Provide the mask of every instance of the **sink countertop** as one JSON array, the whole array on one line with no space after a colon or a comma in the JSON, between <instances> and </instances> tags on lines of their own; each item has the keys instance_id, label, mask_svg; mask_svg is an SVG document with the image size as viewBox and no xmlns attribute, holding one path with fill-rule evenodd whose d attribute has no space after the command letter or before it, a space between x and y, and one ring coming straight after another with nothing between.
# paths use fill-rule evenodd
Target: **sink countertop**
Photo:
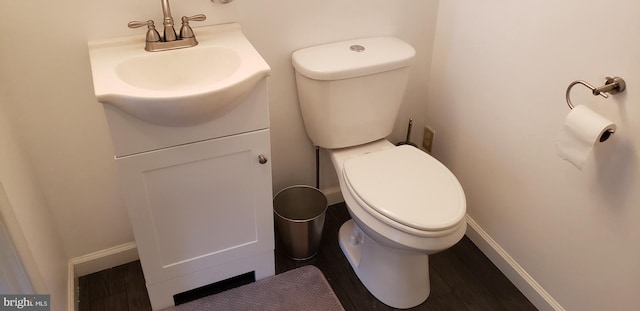
<instances>
[{"instance_id":1,"label":"sink countertop","mask_svg":"<svg viewBox=\"0 0 640 311\"><path fill-rule=\"evenodd\" d=\"M95 93L98 98L113 95L113 88L120 88L123 94L130 94L135 97L141 96L164 98L175 90L165 92L156 90L150 91L134 87L125 83L118 83L119 79L114 68L127 59L155 54L163 53L169 57L173 54L187 53L192 49L202 49L206 47L234 47L236 51L242 51L242 63L235 74L247 74L241 69L252 68L253 74L262 77L270 76L270 70L269 66L242 33L240 24L235 23L196 27L193 28L199 43L197 46L181 49L156 52L148 52L144 50L145 34L89 41L88 45L90 54ZM227 80L231 84L237 77L230 76ZM193 89L189 92L198 92L198 89ZM104 61L107 57L111 57L110 61ZM208 90L200 90L204 93ZM221 85L222 89L227 86Z\"/></svg>"},{"instance_id":2,"label":"sink countertop","mask_svg":"<svg viewBox=\"0 0 640 311\"><path fill-rule=\"evenodd\" d=\"M231 109L254 89L259 81L270 75L270 67L244 35L238 23L231 23L193 28L199 45L180 49L155 52L144 51L145 39L144 34L88 42L95 95L99 102L112 105L143 121L164 126L186 126L203 123L220 117Z\"/></svg>"}]
</instances>

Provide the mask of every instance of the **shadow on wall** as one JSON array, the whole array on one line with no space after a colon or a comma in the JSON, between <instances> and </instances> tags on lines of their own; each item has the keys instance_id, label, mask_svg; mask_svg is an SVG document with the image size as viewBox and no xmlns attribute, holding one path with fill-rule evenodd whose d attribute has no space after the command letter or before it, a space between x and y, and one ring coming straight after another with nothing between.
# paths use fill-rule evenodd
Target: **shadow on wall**
<instances>
[{"instance_id":1,"label":"shadow on wall","mask_svg":"<svg viewBox=\"0 0 640 311\"><path fill-rule=\"evenodd\" d=\"M632 206L627 202L633 193L632 185L636 184L637 159L638 159L631 141L619 135L613 135L612 140L607 148L593 148L594 156L596 160L596 177L594 181L594 187L601 192L601 197L606 200L609 205L619 209L625 206Z\"/></svg>"}]
</instances>

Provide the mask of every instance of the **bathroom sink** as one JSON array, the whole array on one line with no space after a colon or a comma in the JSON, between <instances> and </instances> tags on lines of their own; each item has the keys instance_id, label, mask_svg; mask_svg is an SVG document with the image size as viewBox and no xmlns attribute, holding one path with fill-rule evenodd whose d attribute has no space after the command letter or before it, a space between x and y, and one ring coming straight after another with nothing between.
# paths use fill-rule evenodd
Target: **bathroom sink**
<instances>
[{"instance_id":1,"label":"bathroom sink","mask_svg":"<svg viewBox=\"0 0 640 311\"><path fill-rule=\"evenodd\" d=\"M115 106L138 119L158 125L171 126L189 126L213 120L231 109L253 90L258 82L270 74L270 68L241 31L238 23L193 28L200 44L189 48L156 52L148 52L144 50L145 34L90 42L89 49L95 94L99 102Z\"/></svg>"},{"instance_id":2,"label":"bathroom sink","mask_svg":"<svg viewBox=\"0 0 640 311\"><path fill-rule=\"evenodd\" d=\"M166 91L177 92L207 84L212 85L220 83L238 70L240 63L240 57L235 51L222 47L203 47L199 49L171 51L167 53L153 53L128 59L118 64L115 69L118 78L132 86L152 91Z\"/></svg>"}]
</instances>

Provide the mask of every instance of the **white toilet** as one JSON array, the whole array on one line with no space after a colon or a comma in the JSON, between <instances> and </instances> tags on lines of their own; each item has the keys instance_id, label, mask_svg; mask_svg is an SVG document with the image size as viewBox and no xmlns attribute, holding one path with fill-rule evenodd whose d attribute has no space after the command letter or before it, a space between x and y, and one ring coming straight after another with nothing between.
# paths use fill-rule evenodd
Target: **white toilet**
<instances>
[{"instance_id":1,"label":"white toilet","mask_svg":"<svg viewBox=\"0 0 640 311\"><path fill-rule=\"evenodd\" d=\"M462 187L453 174L441 163L426 153L407 145L396 147L384 138L392 132L408 79L409 68L416 51L407 43L392 37L378 37L339 42L302 49L293 53L292 62L296 72L296 81L301 109L307 133L314 145L328 149L340 183L340 188L352 218L340 227L339 242L345 255L359 278L368 290L383 303L396 308L409 308L421 304L430 294L428 255L451 247L463 237L466 229L466 202Z\"/></svg>"}]
</instances>

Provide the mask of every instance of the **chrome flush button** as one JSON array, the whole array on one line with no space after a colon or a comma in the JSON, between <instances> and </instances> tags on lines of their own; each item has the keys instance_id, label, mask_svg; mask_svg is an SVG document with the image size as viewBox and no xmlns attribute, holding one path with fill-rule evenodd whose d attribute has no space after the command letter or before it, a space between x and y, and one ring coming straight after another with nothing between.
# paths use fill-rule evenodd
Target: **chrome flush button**
<instances>
[{"instance_id":1,"label":"chrome flush button","mask_svg":"<svg viewBox=\"0 0 640 311\"><path fill-rule=\"evenodd\" d=\"M361 52L365 51L365 47L360 45L351 45L350 48L351 51L357 52Z\"/></svg>"}]
</instances>

